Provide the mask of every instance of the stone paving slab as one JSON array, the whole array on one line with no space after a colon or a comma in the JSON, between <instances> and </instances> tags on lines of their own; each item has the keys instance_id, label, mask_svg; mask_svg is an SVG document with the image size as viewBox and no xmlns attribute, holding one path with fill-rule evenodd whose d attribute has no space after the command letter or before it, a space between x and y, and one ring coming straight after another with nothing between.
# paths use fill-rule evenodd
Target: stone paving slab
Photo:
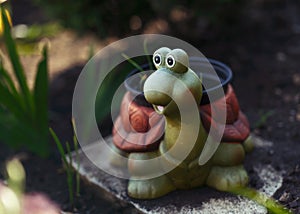
<instances>
[{"instance_id":1,"label":"stone paving slab","mask_svg":"<svg viewBox=\"0 0 300 214\"><path fill-rule=\"evenodd\" d=\"M138 200L127 197L127 180L118 178L108 174L96 167L86 156L81 150L79 153L79 157L80 165L78 169L80 175L94 185L100 188L110 198L115 198L118 203L123 204L127 204L134 207L137 212L148 213L232 213L249 213L262 214L267 213L267 209L259 205L254 202L242 197L232 195L228 193L220 192L207 187L202 187L191 190L178 190L158 199L148 200ZM252 170L247 169L247 163L246 165L246 169L249 173L250 179L254 176L259 179L261 184L259 190L263 192L268 196L272 196L281 187L283 178L282 177L283 172L277 171L271 165L262 163L258 161L246 159L246 162L251 161ZM264 140L253 135L256 150L268 150L273 146L272 142ZM97 158L103 160L103 154L95 153L96 149L95 148L101 143L105 143L105 142L97 142L82 149L87 153L93 156L93 161L97 160ZM107 143L111 143L111 137L104 139ZM76 154L72 152L73 160L75 160ZM77 164L73 162L73 167L77 169Z\"/></svg>"}]
</instances>

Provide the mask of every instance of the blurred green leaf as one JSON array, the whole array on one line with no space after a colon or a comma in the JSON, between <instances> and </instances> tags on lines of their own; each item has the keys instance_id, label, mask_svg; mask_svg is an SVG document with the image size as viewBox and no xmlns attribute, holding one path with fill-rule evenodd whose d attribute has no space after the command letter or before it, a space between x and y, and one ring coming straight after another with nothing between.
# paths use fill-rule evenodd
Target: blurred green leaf
<instances>
[{"instance_id":1,"label":"blurred green leaf","mask_svg":"<svg viewBox=\"0 0 300 214\"><path fill-rule=\"evenodd\" d=\"M0 128L0 140L5 143L11 147L16 148L20 147L22 140L24 140L24 136L18 130L18 133L12 133L11 130L16 128L13 121L14 119L11 114L9 114L6 112L1 112L0 115L0 121L1 119Z\"/></svg>"},{"instance_id":2,"label":"blurred green leaf","mask_svg":"<svg viewBox=\"0 0 300 214\"><path fill-rule=\"evenodd\" d=\"M5 83L5 85L9 90L15 98L20 99L19 96L19 95L15 86L11 78L8 73L4 68L3 66L2 59L0 59L0 82L1 80L4 85Z\"/></svg>"},{"instance_id":3,"label":"blurred green leaf","mask_svg":"<svg viewBox=\"0 0 300 214\"><path fill-rule=\"evenodd\" d=\"M4 26L4 34L3 34L5 42L9 57L13 67L13 70L21 90L23 94L26 107L30 110L32 109L32 98L30 94L28 84L27 86L26 78L24 73L23 68L20 62L19 56L16 50L16 47L11 35L11 30L6 13L2 10L1 9L1 14Z\"/></svg>"},{"instance_id":4,"label":"blurred green leaf","mask_svg":"<svg viewBox=\"0 0 300 214\"><path fill-rule=\"evenodd\" d=\"M47 153L46 147L39 140L39 136L34 128L25 123L20 122L18 118L17 118L13 115L10 114L9 115L7 111L5 114L0 114L0 140L12 147L18 149L22 147L29 149L29 150L38 154L44 157Z\"/></svg>"},{"instance_id":5,"label":"blurred green leaf","mask_svg":"<svg viewBox=\"0 0 300 214\"><path fill-rule=\"evenodd\" d=\"M5 13L1 9L1 15L4 27L4 32L3 36L8 55L13 68L13 75L15 76L16 82L11 75L3 66L2 61L0 63L0 141L14 148L24 148L45 158L49 153L48 134L48 87L47 52L46 47L43 51L43 57L37 68L34 88L32 92L29 89L25 74L19 58L14 40L12 38L10 31L10 27Z\"/></svg>"},{"instance_id":6,"label":"blurred green leaf","mask_svg":"<svg viewBox=\"0 0 300 214\"><path fill-rule=\"evenodd\" d=\"M27 120L26 116L24 114L20 105L11 92L0 82L0 96L1 100L2 108L4 107L7 109L8 109L19 118L23 121Z\"/></svg>"},{"instance_id":7,"label":"blurred green leaf","mask_svg":"<svg viewBox=\"0 0 300 214\"><path fill-rule=\"evenodd\" d=\"M35 120L36 122L37 128L40 128L41 132L44 132L42 134L46 136L45 140L47 140L48 126L48 82L47 61L47 48L45 47L43 51L43 57L38 66L35 82L34 91L34 98L36 118Z\"/></svg>"}]
</instances>

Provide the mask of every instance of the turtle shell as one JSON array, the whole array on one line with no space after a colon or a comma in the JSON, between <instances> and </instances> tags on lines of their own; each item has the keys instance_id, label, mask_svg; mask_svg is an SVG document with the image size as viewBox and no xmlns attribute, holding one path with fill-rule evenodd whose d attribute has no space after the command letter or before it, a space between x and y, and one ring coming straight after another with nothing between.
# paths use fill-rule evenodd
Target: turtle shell
<instances>
[{"instance_id":1,"label":"turtle shell","mask_svg":"<svg viewBox=\"0 0 300 214\"><path fill-rule=\"evenodd\" d=\"M156 150L164 133L164 124L165 124L163 116L156 113L152 107L141 106L134 102L129 91L124 96L121 105L120 114L117 118L114 123L113 132L113 142L116 147L124 151L129 152L142 152Z\"/></svg>"},{"instance_id":2,"label":"turtle shell","mask_svg":"<svg viewBox=\"0 0 300 214\"><path fill-rule=\"evenodd\" d=\"M220 99L216 101L211 105L209 104L200 106L200 111L202 123L205 128L207 132L212 128L213 129L218 130L218 127L222 126L219 121L220 115L226 107L226 123L224 131L222 138L222 142L238 143L242 143L250 134L250 130L249 123L245 115L241 112L237 98L231 85L229 85L226 94L224 98L225 100ZM214 118L212 118L212 110L214 113ZM224 105L226 102L226 106Z\"/></svg>"},{"instance_id":3,"label":"turtle shell","mask_svg":"<svg viewBox=\"0 0 300 214\"><path fill-rule=\"evenodd\" d=\"M113 142L116 147L127 152L145 152L158 149L159 144L164 134L164 120L163 116L156 113L152 107L139 105L135 102L133 100L129 92L127 92L124 97L121 105L120 114L114 123L113 134ZM202 123L207 132L211 129L219 130L218 127L223 126L218 119L221 112L226 106L226 124L222 139L222 143L241 143L249 136L250 130L248 121L245 115L240 110L239 104L233 89L231 85L228 85L227 91L225 97L224 96L225 101L220 99L211 104L201 105L199 107ZM214 118L212 118L212 110L214 113Z\"/></svg>"}]
</instances>

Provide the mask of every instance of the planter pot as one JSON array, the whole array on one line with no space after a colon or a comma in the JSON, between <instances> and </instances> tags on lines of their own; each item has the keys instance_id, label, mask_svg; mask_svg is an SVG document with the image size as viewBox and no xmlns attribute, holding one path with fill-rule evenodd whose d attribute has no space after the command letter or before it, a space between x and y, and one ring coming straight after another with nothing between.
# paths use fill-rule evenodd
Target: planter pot
<instances>
[{"instance_id":1,"label":"planter pot","mask_svg":"<svg viewBox=\"0 0 300 214\"><path fill-rule=\"evenodd\" d=\"M190 57L190 66L197 75L202 77L202 82L206 82L210 87L206 88L203 86L203 92L202 99L200 105L205 105L216 100L221 97L216 94L222 87L226 94L228 86L232 80L232 72L230 68L226 65L216 60L208 59L209 63L206 60L199 57ZM133 97L135 97L134 101L139 105L151 107L151 106L145 99L143 92L143 84L140 83L141 79L139 75L134 75L140 72L137 68L130 72L125 82L126 90L130 92ZM218 77L211 74L211 67L212 65L218 76ZM145 64L141 66L144 70L149 70L149 64ZM210 101L209 97L213 97L215 99ZM208 96L210 95L217 95L215 96Z\"/></svg>"},{"instance_id":2,"label":"planter pot","mask_svg":"<svg viewBox=\"0 0 300 214\"><path fill-rule=\"evenodd\" d=\"M163 116L156 113L151 105L146 100L143 93L143 82L141 82L141 76L135 74L139 73L139 69L134 69L128 76L125 82L125 86L128 92L124 95L120 109L120 113L114 124L113 133L113 142L116 147L122 151L129 152L143 152L157 150L161 139L164 133L164 120ZM248 120L240 110L237 98L230 83L232 79L232 72L230 68L224 64L218 61L210 59L210 64L200 58L190 58L190 66L207 84L211 87L205 88L203 85L203 94L201 102L199 105L199 111L202 123L207 131L211 129L219 129L218 118L213 118L211 114L211 108L225 110L227 114L225 130L222 138L222 142L241 143L248 137L250 132ZM217 81L215 76L211 74L210 68L211 64L216 72L220 81ZM224 107L224 99L220 99L223 93L215 93L219 90L224 90L226 104ZM149 69L149 65L147 64L141 66L145 70Z\"/></svg>"}]
</instances>

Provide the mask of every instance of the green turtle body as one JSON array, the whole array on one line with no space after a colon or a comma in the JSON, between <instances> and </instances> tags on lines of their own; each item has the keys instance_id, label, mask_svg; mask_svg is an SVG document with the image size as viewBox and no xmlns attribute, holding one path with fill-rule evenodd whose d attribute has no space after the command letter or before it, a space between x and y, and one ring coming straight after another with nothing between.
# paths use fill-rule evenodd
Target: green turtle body
<instances>
[{"instance_id":1,"label":"green turtle body","mask_svg":"<svg viewBox=\"0 0 300 214\"><path fill-rule=\"evenodd\" d=\"M176 189L187 189L207 185L222 191L228 191L234 188L245 186L248 182L248 176L242 164L245 156L245 149L241 143L221 143L210 159L199 165L199 159L209 138L207 131L202 124L200 117L201 113L198 113L199 125L195 131L195 123L183 119L182 114L188 114L189 108L193 103L200 103L202 95L202 84L200 79L189 67L188 55L183 50L179 49L170 50L164 47L159 49L154 53L153 60L157 70L148 77L144 85L144 94L146 99L154 108L157 113L164 116L165 120L165 130L164 135L159 144L159 148L155 150L139 152L131 152L129 155L128 168L131 176L128 186L128 193L130 197L141 199L150 199L160 197ZM181 152L190 147L189 153L182 158ZM151 173L160 172L158 176L151 176ZM190 141L192 132L197 134ZM153 160L151 164L146 161L139 160ZM186 108L179 105L177 103L182 103ZM197 118L189 118L192 120L197 120Z\"/></svg>"}]
</instances>

